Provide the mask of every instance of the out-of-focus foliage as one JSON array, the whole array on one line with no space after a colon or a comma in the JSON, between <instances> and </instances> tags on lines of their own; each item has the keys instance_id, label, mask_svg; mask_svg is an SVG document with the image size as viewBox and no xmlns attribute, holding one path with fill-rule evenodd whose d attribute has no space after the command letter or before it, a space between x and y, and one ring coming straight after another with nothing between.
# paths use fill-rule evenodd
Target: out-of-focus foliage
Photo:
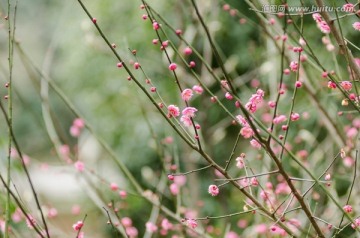
<instances>
[{"instance_id":1,"label":"out-of-focus foliage","mask_svg":"<svg viewBox=\"0 0 360 238\"><path fill-rule=\"evenodd\" d=\"M208 195L208 187L217 177L213 169L189 175L181 197L172 196L167 186L160 190L161 176L172 171L168 167L175 162L181 172L200 168L208 164L199 155L187 146L158 113L152 104L132 81L128 81L126 71L117 67L117 61L77 1L19 0L16 23L16 40L21 48L15 47L13 86L14 93L13 107L14 132L23 153L31 157L29 168L44 208L56 207L60 216L48 220L54 233L60 237L75 237L70 226L88 214L84 230L91 237L113 237L102 207L113 201L120 210L120 218L130 217L142 237L153 206L137 193L97 139L102 138L120 160L125 163L136 179L144 188L163 195L163 204L183 216L186 209L197 212L197 217L227 214L243 210L247 199L231 187L225 186L221 188L221 196L214 198ZM274 44L264 32L254 12L245 1L216 1L198 0L198 4L227 68L238 90L238 97L245 103L259 87L266 91L265 101L276 100L280 72L281 57ZM126 62L139 61L147 76L142 75L140 70L133 72L144 85L146 77L153 81L166 104L183 105L164 53L151 41L157 37L149 21L144 21L141 16L147 13L139 8L140 1L86 0L85 4L109 40L116 45L116 49ZM310 62L303 65L309 79L307 87L314 91L315 99L310 97L307 90L299 90L295 107L304 120L291 126L288 136L294 155L305 149L309 154L303 162L319 175L341 148L322 120L323 116L314 100L318 102L338 125L340 135L345 136L343 128L350 125L355 116L350 113L339 119L337 113L345 109L341 107L342 94L326 89L327 80L321 78L321 70L310 57ZM191 105L199 109L195 120L201 122L200 136L206 151L218 163L224 166L233 148L239 129L225 111L210 100L210 95L206 94L193 98ZM72 161L83 160L90 171L86 176L76 172L72 163L68 164L57 156L56 150L49 137L43 117L40 89L42 77L30 64L30 62L59 87L93 129L96 136L86 128L79 138L72 137L69 132L75 116L55 91L49 86L49 105L54 125L61 144L70 145ZM222 77L218 64L211 53L209 43L189 1L167 1L155 0L148 3L176 29L182 29L184 37L198 50L214 69L215 73ZM323 66L338 73L342 79L348 79L347 63L343 55L327 51L322 43L323 34L318 30L310 14L303 18L304 36ZM240 218L236 216L219 220L210 220L208 224L215 227L215 237L220 237L230 229L242 234L255 236L253 227L247 229L237 225L240 219L254 225L263 222L262 218L247 214ZM255 174L275 167L265 153L252 149L247 140L240 138L240 143L234 154L246 153ZM197 62L195 70L200 78L234 115L240 114L233 101L224 100L222 88L205 69L195 55L186 58ZM6 21L2 19L0 37L1 58L0 95L4 97L6 90L3 86L8 79L7 60L7 30ZM333 188L339 199L347 194L351 181L349 176L353 171L336 161L337 168ZM34 201L25 179L19 162L14 159L12 177L24 202L33 205ZM178 77L183 87L191 87L198 83L184 64L169 47L170 58L179 64ZM279 102L279 114L286 114L291 100L295 76L284 76L284 83L288 90ZM0 122L1 173L5 173L7 146L7 125ZM357 42L360 38L351 26L354 18L341 20L343 34L352 42ZM286 157L283 164L291 176L304 177L303 171ZM120 188L128 191L128 198L123 200L109 188L109 182L116 182ZM170 30L166 31L170 40L181 53L185 46ZM271 116L272 111L266 105L255 115L262 119ZM299 39L294 26L289 24L289 40L295 44ZM232 16L221 8L226 3L237 9L236 16ZM70 208L75 204L82 204L81 214L73 215ZM27 233L25 223L14 224L14 228L19 228L20 236ZM229 172L235 176L246 176L234 166L234 160ZM316 209L328 212L325 208L328 201L324 200ZM169 145L163 141L168 136L174 137L174 143ZM6 4L3 0L1 7L2 18L6 15ZM258 179L263 185L276 177ZM299 16L293 16L293 21L299 26L301 20ZM270 25L265 25L272 37L276 36ZM30 57L28 62L20 52L20 48ZM300 1L289 1L289 5L297 5ZM308 186L296 184L301 190ZM137 52L135 57L131 52L134 48ZM326 1L330 6L335 1ZM276 128L276 132L281 133L281 128ZM304 1L308 5L314 1ZM5 196L0 196L2 204Z\"/></svg>"}]
</instances>

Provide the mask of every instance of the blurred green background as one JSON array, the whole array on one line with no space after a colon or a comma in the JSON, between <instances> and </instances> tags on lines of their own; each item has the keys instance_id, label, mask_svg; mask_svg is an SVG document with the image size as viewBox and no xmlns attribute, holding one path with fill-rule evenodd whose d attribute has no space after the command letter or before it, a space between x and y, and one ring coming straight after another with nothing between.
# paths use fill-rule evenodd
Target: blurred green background
<instances>
[{"instance_id":1,"label":"blurred green background","mask_svg":"<svg viewBox=\"0 0 360 238\"><path fill-rule=\"evenodd\" d=\"M43 117L40 90L41 77L33 66L39 69L64 92L67 98L83 116L98 137L102 138L128 168L143 187L155 191L162 173L169 173L167 159L174 163L179 160L179 170L183 172L206 166L205 161L181 140L132 81L128 81L126 72L116 67L117 61L105 44L77 1L60 1L34 0L18 2L16 22L16 40L30 60L26 60L16 46L15 51L13 78L14 102L14 132L23 152L31 157L30 171L44 207L56 207L60 215L50 220L56 237L75 237L70 225L88 215L84 231L87 237L112 237L102 206L113 199L120 208L121 217L130 216L142 236L151 211L151 205L138 195L131 195L134 191L106 151L87 128L78 139L68 133L75 116L51 87L48 91L49 105L53 122L61 144L69 145L73 160L81 159L96 175L76 173L75 169L59 158L49 137ZM266 101L275 100L277 84L280 76L280 56L271 40L264 33L254 12L244 1L213 1L199 0L197 2L220 51L226 67L239 90L238 97L246 102L259 86L266 91ZM141 20L146 11L139 9L140 1L88 1L83 1L99 25L126 63L138 60L164 100L169 104L183 105L174 79L167 67L168 63L157 45L152 45L152 39L157 38L149 21ZM312 160L308 162L315 172L322 171L330 160L339 150L340 146L324 124L319 109L309 96L307 90L298 92L296 111L310 114L309 119L295 125L288 135L294 152L307 150ZM200 108L196 118L202 127L201 134L206 151L223 166L229 156L239 129L221 108L211 102L207 93L193 98L191 105ZM207 189L217 175L211 169L187 176L188 184L183 190L182 204L189 209L197 211L199 216L228 214L242 209L245 198L230 187L223 187L222 196L215 198L208 196ZM211 55L209 44L192 8L189 1L166 1L157 0L148 2L176 29L183 29L184 37L198 50L214 69L215 73L222 77L218 64ZM349 126L356 116L350 113L341 118L337 117L338 111L347 110L340 105L342 98L339 92L333 92L324 87L328 81L321 78L321 73L309 57L310 63L304 63L310 87L314 90L317 100L337 124L343 136L345 132L342 128ZM304 17L304 35L323 65L330 70L335 70L344 81L349 77L344 56L335 51L329 53L321 43L323 35L316 27L310 14ZM0 94L2 98L8 93L3 85L8 81L7 44L6 2L2 0L0 41L1 57ZM233 103L225 100L220 86L209 74L196 56L192 55L188 60L195 60L197 64L196 71L200 78L234 115L240 114ZM252 149L246 140L241 139L235 154L244 152L252 159L251 166L260 172L273 166L264 153ZM25 203L34 204L33 198L18 161L14 161L13 181ZM238 216L227 219L209 221L224 233L227 228L249 236L254 235L253 227L245 229L237 227ZM191 87L198 83L173 51L169 50L173 60L179 64L178 76L183 87ZM0 133L1 173L5 173L7 142L7 126L2 118ZM356 44L359 40L359 36L350 25L359 19L354 16L342 19L343 32L347 39ZM284 77L284 82L290 90L281 100L280 113L287 113L295 79L293 75ZM129 191L128 200L122 200L108 188L109 182L116 182L120 188ZM174 210L177 202L165 187L163 204ZM297 44L299 35L293 26L289 25L289 44ZM164 27L174 45L181 50L185 47L171 31ZM339 179L349 180L349 169L340 166L336 173ZM233 17L221 8L226 2L239 11ZM285 165L294 176L303 176L296 165L289 163ZM71 215L71 207L75 204L81 204L82 209L80 215ZM169 145L160 143L168 136L173 136L176 143ZM20 237L26 232L24 224L14 224L19 230ZM244 216L253 224L260 223L263 219ZM137 79L145 85L145 76L136 70ZM340 191L347 191L348 185L338 187L339 198L343 196ZM260 117L270 111L266 108L255 114ZM235 168L231 168L233 176L242 174ZM272 35L277 35L269 25L265 25ZM133 48L137 50L137 59L130 53ZM352 47L355 57L360 55L358 50ZM301 19L294 15L294 20L298 25ZM162 153L158 154L156 145L160 145ZM288 3L295 5L300 3L294 0ZM322 207L326 207L327 201L322 201ZM282 19L277 19L277 24L282 23ZM329 5L337 2L328 0ZM314 1L304 1L310 5Z\"/></svg>"}]
</instances>

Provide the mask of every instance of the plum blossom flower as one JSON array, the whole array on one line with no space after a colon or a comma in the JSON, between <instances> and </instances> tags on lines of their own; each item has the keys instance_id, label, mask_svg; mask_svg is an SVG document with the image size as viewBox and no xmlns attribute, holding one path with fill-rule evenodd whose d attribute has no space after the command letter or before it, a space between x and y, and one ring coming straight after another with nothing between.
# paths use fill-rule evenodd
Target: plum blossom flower
<instances>
[{"instance_id":1,"label":"plum blossom flower","mask_svg":"<svg viewBox=\"0 0 360 238\"><path fill-rule=\"evenodd\" d=\"M266 234L266 233L268 229L266 224L262 223L262 224L257 225L255 228L256 233L261 234Z\"/></svg>"},{"instance_id":2,"label":"plum blossom flower","mask_svg":"<svg viewBox=\"0 0 360 238\"><path fill-rule=\"evenodd\" d=\"M78 161L74 163L74 165L77 171L82 172L84 171L85 167L84 163L83 162L78 160Z\"/></svg>"},{"instance_id":3,"label":"plum blossom flower","mask_svg":"<svg viewBox=\"0 0 360 238\"><path fill-rule=\"evenodd\" d=\"M75 137L79 137L79 136L81 132L81 131L78 127L72 126L70 128L70 132L71 136Z\"/></svg>"},{"instance_id":4,"label":"plum blossom flower","mask_svg":"<svg viewBox=\"0 0 360 238\"><path fill-rule=\"evenodd\" d=\"M328 85L327 85L329 89L335 89L337 87L335 83L331 81L328 81Z\"/></svg>"},{"instance_id":5,"label":"plum blossom flower","mask_svg":"<svg viewBox=\"0 0 360 238\"><path fill-rule=\"evenodd\" d=\"M230 94L232 93L226 92L225 97L226 99L231 100L233 99L233 96Z\"/></svg>"},{"instance_id":6,"label":"plum blossom flower","mask_svg":"<svg viewBox=\"0 0 360 238\"><path fill-rule=\"evenodd\" d=\"M85 124L84 120L81 118L76 118L75 120L74 118L73 125L81 129L84 128Z\"/></svg>"},{"instance_id":7,"label":"plum blossom flower","mask_svg":"<svg viewBox=\"0 0 360 238\"><path fill-rule=\"evenodd\" d=\"M343 208L343 209L346 213L350 213L354 210L353 209L351 205L345 205Z\"/></svg>"},{"instance_id":8,"label":"plum blossom flower","mask_svg":"<svg viewBox=\"0 0 360 238\"><path fill-rule=\"evenodd\" d=\"M119 193L120 198L125 199L127 196L127 192L123 190L120 190Z\"/></svg>"},{"instance_id":9,"label":"plum blossom flower","mask_svg":"<svg viewBox=\"0 0 360 238\"><path fill-rule=\"evenodd\" d=\"M229 85L227 81L228 80L221 80L221 84L223 88L229 91L230 89Z\"/></svg>"},{"instance_id":10,"label":"plum blossom flower","mask_svg":"<svg viewBox=\"0 0 360 238\"><path fill-rule=\"evenodd\" d=\"M110 185L110 189L113 191L115 191L119 189L119 188L117 184L112 182Z\"/></svg>"},{"instance_id":11,"label":"plum blossom flower","mask_svg":"<svg viewBox=\"0 0 360 238\"><path fill-rule=\"evenodd\" d=\"M84 120L80 118L75 118L73 122L71 127L70 128L70 134L74 137L79 137L83 128L84 128L85 124Z\"/></svg>"},{"instance_id":12,"label":"plum blossom flower","mask_svg":"<svg viewBox=\"0 0 360 238\"><path fill-rule=\"evenodd\" d=\"M202 94L203 92L203 88L202 87L198 85L194 85L192 88L193 91L198 94Z\"/></svg>"},{"instance_id":13,"label":"plum blossom flower","mask_svg":"<svg viewBox=\"0 0 360 238\"><path fill-rule=\"evenodd\" d=\"M247 139L248 138L252 137L254 134L253 130L249 127L243 127L242 129L241 127L240 133L243 137Z\"/></svg>"},{"instance_id":14,"label":"plum blossom flower","mask_svg":"<svg viewBox=\"0 0 360 238\"><path fill-rule=\"evenodd\" d=\"M245 166L245 162L243 157L239 156L241 157L238 157L235 159L237 163L236 164L237 167L241 169Z\"/></svg>"},{"instance_id":15,"label":"plum blossom flower","mask_svg":"<svg viewBox=\"0 0 360 238\"><path fill-rule=\"evenodd\" d=\"M276 194L289 194L291 191L290 187L285 183L283 182L281 183L280 183L276 186L275 193Z\"/></svg>"},{"instance_id":16,"label":"plum blossom flower","mask_svg":"<svg viewBox=\"0 0 360 238\"><path fill-rule=\"evenodd\" d=\"M344 10L346 12L353 12L354 10L354 5L350 3L347 3L342 6L342 10Z\"/></svg>"},{"instance_id":17,"label":"plum blossom flower","mask_svg":"<svg viewBox=\"0 0 360 238\"><path fill-rule=\"evenodd\" d=\"M239 238L239 237L234 231L230 231L226 234L225 238Z\"/></svg>"},{"instance_id":18,"label":"plum blossom flower","mask_svg":"<svg viewBox=\"0 0 360 238\"><path fill-rule=\"evenodd\" d=\"M327 44L326 47L327 50L331 52L332 51L336 48L335 47L333 44Z\"/></svg>"},{"instance_id":19,"label":"plum blossom flower","mask_svg":"<svg viewBox=\"0 0 360 238\"><path fill-rule=\"evenodd\" d=\"M270 227L270 231L274 234L276 234L282 236L286 236L287 234L285 230L278 226L274 225Z\"/></svg>"},{"instance_id":20,"label":"plum blossom flower","mask_svg":"<svg viewBox=\"0 0 360 238\"><path fill-rule=\"evenodd\" d=\"M13 214L11 216L13 222L16 223L20 222L22 220L23 214L23 213L19 207L17 207Z\"/></svg>"},{"instance_id":21,"label":"plum blossom flower","mask_svg":"<svg viewBox=\"0 0 360 238\"><path fill-rule=\"evenodd\" d=\"M312 16L315 21L317 22L321 22L322 20L322 18L320 14L318 13L314 13Z\"/></svg>"},{"instance_id":22,"label":"plum blossom flower","mask_svg":"<svg viewBox=\"0 0 360 238\"><path fill-rule=\"evenodd\" d=\"M242 179L241 179L237 182L244 188L249 187L251 184L251 182L249 178L244 178ZM245 206L247 206L246 204Z\"/></svg>"},{"instance_id":23,"label":"plum blossom flower","mask_svg":"<svg viewBox=\"0 0 360 238\"><path fill-rule=\"evenodd\" d=\"M153 233L157 231L158 227L153 223L149 221L144 225L146 226L146 230L150 232L151 233Z\"/></svg>"},{"instance_id":24,"label":"plum blossom flower","mask_svg":"<svg viewBox=\"0 0 360 238\"><path fill-rule=\"evenodd\" d=\"M82 228L84 224L83 221L79 221L77 222L74 224L73 224L72 228L76 231L78 231Z\"/></svg>"},{"instance_id":25,"label":"plum blossom flower","mask_svg":"<svg viewBox=\"0 0 360 238\"><path fill-rule=\"evenodd\" d=\"M352 125L356 128L360 129L360 118L356 118L352 121Z\"/></svg>"},{"instance_id":26,"label":"plum blossom flower","mask_svg":"<svg viewBox=\"0 0 360 238\"><path fill-rule=\"evenodd\" d=\"M245 108L249 111L253 113L256 112L257 108L257 105L261 103L263 100L264 95L264 91L260 89L258 89L256 93L252 95L247 103L246 102Z\"/></svg>"},{"instance_id":27,"label":"plum blossom flower","mask_svg":"<svg viewBox=\"0 0 360 238\"><path fill-rule=\"evenodd\" d=\"M249 125L246 119L240 115L236 116L236 118L240 124L240 125L244 127L248 127Z\"/></svg>"},{"instance_id":28,"label":"plum blossom flower","mask_svg":"<svg viewBox=\"0 0 360 238\"><path fill-rule=\"evenodd\" d=\"M326 34L330 33L330 29L331 30L328 24L323 19L319 13L314 13L312 16L315 21L316 21L317 25L317 26L320 30L322 32L325 34Z\"/></svg>"},{"instance_id":29,"label":"plum blossom flower","mask_svg":"<svg viewBox=\"0 0 360 238\"><path fill-rule=\"evenodd\" d=\"M49 209L47 215L49 218L53 218L57 216L58 214L58 212L56 208L52 207L50 208Z\"/></svg>"},{"instance_id":30,"label":"plum blossom flower","mask_svg":"<svg viewBox=\"0 0 360 238\"><path fill-rule=\"evenodd\" d=\"M249 110L249 111L254 113L255 111L256 113L257 108L256 104L254 104L250 102L246 103L248 104L245 104L246 109Z\"/></svg>"},{"instance_id":31,"label":"plum blossom flower","mask_svg":"<svg viewBox=\"0 0 360 238\"><path fill-rule=\"evenodd\" d=\"M260 196L264 201L269 200L269 194L270 196L269 192L267 192L263 190L260 192Z\"/></svg>"},{"instance_id":32,"label":"plum blossom flower","mask_svg":"<svg viewBox=\"0 0 360 238\"><path fill-rule=\"evenodd\" d=\"M273 119L273 123L275 124L279 124L285 121L287 120L285 119L287 119L285 115L280 115L278 116Z\"/></svg>"},{"instance_id":33,"label":"plum blossom flower","mask_svg":"<svg viewBox=\"0 0 360 238\"><path fill-rule=\"evenodd\" d=\"M175 183L174 183L170 185L170 190L171 194L175 196L175 195L179 194L180 190L179 192L179 186Z\"/></svg>"},{"instance_id":34,"label":"plum blossom flower","mask_svg":"<svg viewBox=\"0 0 360 238\"><path fill-rule=\"evenodd\" d=\"M259 184L259 183L256 177L253 177L253 179L252 177L250 181L252 186L258 186Z\"/></svg>"},{"instance_id":35,"label":"plum blossom flower","mask_svg":"<svg viewBox=\"0 0 360 238\"><path fill-rule=\"evenodd\" d=\"M304 38L301 37L299 40L299 44L303 46L306 45L306 40L305 42Z\"/></svg>"},{"instance_id":36,"label":"plum blossom flower","mask_svg":"<svg viewBox=\"0 0 360 238\"><path fill-rule=\"evenodd\" d=\"M186 176L180 175L182 176L175 176L174 179L174 183L178 185L180 187L184 186L186 183Z\"/></svg>"},{"instance_id":37,"label":"plum blossom flower","mask_svg":"<svg viewBox=\"0 0 360 238\"><path fill-rule=\"evenodd\" d=\"M189 101L193 95L193 91L192 90L187 88L188 89L184 89L181 94L182 99L185 101Z\"/></svg>"},{"instance_id":38,"label":"plum blossom flower","mask_svg":"<svg viewBox=\"0 0 360 238\"><path fill-rule=\"evenodd\" d=\"M270 108L274 108L276 106L276 102L272 101L270 101L269 100L268 105Z\"/></svg>"},{"instance_id":39,"label":"plum blossom flower","mask_svg":"<svg viewBox=\"0 0 360 238\"><path fill-rule=\"evenodd\" d=\"M174 105L169 105L168 108L168 115L169 119L171 117L178 117L180 115L180 111L178 107Z\"/></svg>"},{"instance_id":40,"label":"plum blossom flower","mask_svg":"<svg viewBox=\"0 0 360 238\"><path fill-rule=\"evenodd\" d=\"M214 185L210 185L208 189L208 192L213 196L217 196L219 194L219 190L218 186Z\"/></svg>"},{"instance_id":41,"label":"plum blossom flower","mask_svg":"<svg viewBox=\"0 0 360 238\"><path fill-rule=\"evenodd\" d=\"M34 227L37 223L34 217L30 215L29 214L27 219L26 217L26 223L29 229L33 229Z\"/></svg>"},{"instance_id":42,"label":"plum blossom flower","mask_svg":"<svg viewBox=\"0 0 360 238\"><path fill-rule=\"evenodd\" d=\"M160 28L160 24L158 22L154 21L153 24L153 28L154 30L158 30Z\"/></svg>"},{"instance_id":43,"label":"plum blossom flower","mask_svg":"<svg viewBox=\"0 0 360 238\"><path fill-rule=\"evenodd\" d=\"M134 238L138 236L138 231L135 227L131 226L132 227L128 227L124 230L126 230L126 234L130 237L128 238Z\"/></svg>"},{"instance_id":44,"label":"plum blossom flower","mask_svg":"<svg viewBox=\"0 0 360 238\"><path fill-rule=\"evenodd\" d=\"M121 224L125 227L131 227L132 226L132 222L131 218L127 217L123 217L121 220Z\"/></svg>"},{"instance_id":45,"label":"plum blossom flower","mask_svg":"<svg viewBox=\"0 0 360 238\"><path fill-rule=\"evenodd\" d=\"M346 132L346 135L347 137L352 139L356 137L358 133L358 130L354 127L349 128Z\"/></svg>"},{"instance_id":46,"label":"plum blossom flower","mask_svg":"<svg viewBox=\"0 0 360 238\"><path fill-rule=\"evenodd\" d=\"M296 72L298 69L298 62L294 61L292 61L292 63L291 61L289 66L291 71Z\"/></svg>"},{"instance_id":47,"label":"plum blossom flower","mask_svg":"<svg viewBox=\"0 0 360 238\"><path fill-rule=\"evenodd\" d=\"M360 22L354 22L356 23L352 23L354 24L352 25L355 30L360 31Z\"/></svg>"},{"instance_id":48,"label":"plum blossom flower","mask_svg":"<svg viewBox=\"0 0 360 238\"><path fill-rule=\"evenodd\" d=\"M191 117L195 117L195 112L199 111L195 108L193 107L187 107L183 109L182 114L184 116Z\"/></svg>"},{"instance_id":49,"label":"plum blossom flower","mask_svg":"<svg viewBox=\"0 0 360 238\"><path fill-rule=\"evenodd\" d=\"M162 44L162 48L164 48L168 47L169 43L169 41L167 40L165 41L164 41L160 44ZM171 70L170 67L169 69ZM174 66L174 65L173 64L173 66Z\"/></svg>"},{"instance_id":50,"label":"plum blossom flower","mask_svg":"<svg viewBox=\"0 0 360 238\"><path fill-rule=\"evenodd\" d=\"M297 121L300 117L301 116L297 113L292 113L290 117L291 121Z\"/></svg>"},{"instance_id":51,"label":"plum blossom flower","mask_svg":"<svg viewBox=\"0 0 360 238\"><path fill-rule=\"evenodd\" d=\"M352 88L352 83L348 81L343 81L341 82L341 86L342 86L344 90L350 91Z\"/></svg>"},{"instance_id":52,"label":"plum blossom flower","mask_svg":"<svg viewBox=\"0 0 360 238\"><path fill-rule=\"evenodd\" d=\"M251 146L257 149L260 149L261 147L261 145L257 140L253 139L250 141Z\"/></svg>"},{"instance_id":53,"label":"plum blossom flower","mask_svg":"<svg viewBox=\"0 0 360 238\"><path fill-rule=\"evenodd\" d=\"M195 219L188 219L187 221L187 225L193 229L195 229L198 225Z\"/></svg>"},{"instance_id":54,"label":"plum blossom flower","mask_svg":"<svg viewBox=\"0 0 360 238\"><path fill-rule=\"evenodd\" d=\"M137 62L135 62L134 65L134 69L139 69L141 67L139 63Z\"/></svg>"},{"instance_id":55,"label":"plum blossom flower","mask_svg":"<svg viewBox=\"0 0 360 238\"><path fill-rule=\"evenodd\" d=\"M189 127L193 125L192 121L190 117L186 116L182 115L184 116L181 116L180 121L187 127Z\"/></svg>"},{"instance_id":56,"label":"plum blossom flower","mask_svg":"<svg viewBox=\"0 0 360 238\"><path fill-rule=\"evenodd\" d=\"M355 222L351 224L351 227L354 229L358 229L356 228L360 226L360 218L357 218L353 221Z\"/></svg>"},{"instance_id":57,"label":"plum blossom flower","mask_svg":"<svg viewBox=\"0 0 360 238\"><path fill-rule=\"evenodd\" d=\"M175 63L171 63L169 66L169 70L174 71L177 69L177 64Z\"/></svg>"},{"instance_id":58,"label":"plum blossom flower","mask_svg":"<svg viewBox=\"0 0 360 238\"><path fill-rule=\"evenodd\" d=\"M325 34L329 34L331 30L330 27L326 22L327 21L320 21L322 22L318 23L318 27L322 33L323 32Z\"/></svg>"},{"instance_id":59,"label":"plum blossom flower","mask_svg":"<svg viewBox=\"0 0 360 238\"><path fill-rule=\"evenodd\" d=\"M354 159L348 156L344 158L343 161L344 166L349 168L353 166L355 162Z\"/></svg>"},{"instance_id":60,"label":"plum blossom flower","mask_svg":"<svg viewBox=\"0 0 360 238\"><path fill-rule=\"evenodd\" d=\"M165 218L164 218L161 223L161 225L162 229L166 230L170 230L173 229L173 224L169 222L169 220Z\"/></svg>"},{"instance_id":61,"label":"plum blossom flower","mask_svg":"<svg viewBox=\"0 0 360 238\"><path fill-rule=\"evenodd\" d=\"M184 54L187 55L191 55L192 53L192 49L190 47L186 47L184 50Z\"/></svg>"}]
</instances>

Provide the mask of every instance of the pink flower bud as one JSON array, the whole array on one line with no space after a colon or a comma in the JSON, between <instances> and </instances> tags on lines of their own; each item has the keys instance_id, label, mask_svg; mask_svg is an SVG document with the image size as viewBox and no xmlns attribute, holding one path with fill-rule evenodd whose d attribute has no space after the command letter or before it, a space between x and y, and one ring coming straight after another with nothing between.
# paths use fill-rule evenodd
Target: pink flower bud
<instances>
[{"instance_id":1,"label":"pink flower bud","mask_svg":"<svg viewBox=\"0 0 360 238\"><path fill-rule=\"evenodd\" d=\"M351 205L345 205L343 208L343 209L346 213L350 213L354 210L353 209Z\"/></svg>"},{"instance_id":2,"label":"pink flower bud","mask_svg":"<svg viewBox=\"0 0 360 238\"><path fill-rule=\"evenodd\" d=\"M217 196L219 193L219 188L215 185L210 185L208 189L208 192L213 196Z\"/></svg>"},{"instance_id":3,"label":"pink flower bud","mask_svg":"<svg viewBox=\"0 0 360 238\"><path fill-rule=\"evenodd\" d=\"M300 117L301 116L297 113L292 113L290 117L291 121L297 121Z\"/></svg>"},{"instance_id":4,"label":"pink flower bud","mask_svg":"<svg viewBox=\"0 0 360 238\"><path fill-rule=\"evenodd\" d=\"M186 47L184 50L184 54L187 55L191 55L192 53L192 49L190 47Z\"/></svg>"},{"instance_id":5,"label":"pink flower bud","mask_svg":"<svg viewBox=\"0 0 360 238\"><path fill-rule=\"evenodd\" d=\"M153 23L153 28L154 30L158 30L160 27L159 23L155 21Z\"/></svg>"},{"instance_id":6,"label":"pink flower bud","mask_svg":"<svg viewBox=\"0 0 360 238\"><path fill-rule=\"evenodd\" d=\"M177 64L175 63L171 63L169 66L169 70L173 71L177 69Z\"/></svg>"},{"instance_id":7,"label":"pink flower bud","mask_svg":"<svg viewBox=\"0 0 360 238\"><path fill-rule=\"evenodd\" d=\"M226 92L225 97L226 99L231 100L233 99L233 96L230 94L232 93Z\"/></svg>"}]
</instances>

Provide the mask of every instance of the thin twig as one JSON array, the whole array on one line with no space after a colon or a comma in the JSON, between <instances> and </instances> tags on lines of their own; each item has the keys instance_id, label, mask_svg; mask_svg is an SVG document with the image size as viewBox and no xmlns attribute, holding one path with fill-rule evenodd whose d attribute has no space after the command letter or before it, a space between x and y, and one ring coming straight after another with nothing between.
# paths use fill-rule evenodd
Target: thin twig
<instances>
[{"instance_id":1,"label":"thin twig","mask_svg":"<svg viewBox=\"0 0 360 238\"><path fill-rule=\"evenodd\" d=\"M11 137L15 147L21 160L21 163L23 168L25 172L26 177L30 185L31 190L33 194L36 205L38 210L39 210L44 227L46 232L47 238L51 238L50 237L47 225L46 220L41 207L36 191L29 173L25 163L24 160L22 152L19 145L13 132L12 127L10 127L10 123L8 119L9 119L5 110L0 100L0 108L6 120L6 122L8 126L8 128L10 128Z\"/></svg>"},{"instance_id":2,"label":"thin twig","mask_svg":"<svg viewBox=\"0 0 360 238\"><path fill-rule=\"evenodd\" d=\"M108 210L104 207L103 208L106 212L108 217L108 221L110 224L112 228L112 229L114 232L117 238L118 237L122 237L118 235L121 235L117 229L115 227L112 221ZM124 237L128 238L127 234L125 233L126 236Z\"/></svg>"},{"instance_id":3,"label":"thin twig","mask_svg":"<svg viewBox=\"0 0 360 238\"><path fill-rule=\"evenodd\" d=\"M83 226L81 226L77 233L76 238L78 238L81 231L83 227ZM87 215L86 213L82 221L82 223L84 226L84 223L87 217Z\"/></svg>"},{"instance_id":4,"label":"thin twig","mask_svg":"<svg viewBox=\"0 0 360 238\"><path fill-rule=\"evenodd\" d=\"M234 155L235 153L235 151L239 142L239 141L241 134L241 130L240 130L237 136L235 143L231 152L229 158L226 162L226 164L224 170L225 171L227 171Z\"/></svg>"},{"instance_id":5,"label":"thin twig","mask_svg":"<svg viewBox=\"0 0 360 238\"><path fill-rule=\"evenodd\" d=\"M335 162L338 157L340 153L340 151L334 158L332 161L324 171L318 178L319 179L325 175L326 173ZM305 197L308 192L316 185L316 182L310 186L302 195L302 197Z\"/></svg>"},{"instance_id":6,"label":"thin twig","mask_svg":"<svg viewBox=\"0 0 360 238\"><path fill-rule=\"evenodd\" d=\"M213 41L208 28L203 19L203 18L200 13L197 5L195 2L195 0L191 0L191 2L195 10L197 16L207 36L207 38L211 46L211 48L215 57L218 62L226 80L233 94L235 95L237 94L236 90L232 84L231 78L230 77L225 68L223 61L220 56L218 51Z\"/></svg>"},{"instance_id":7,"label":"thin twig","mask_svg":"<svg viewBox=\"0 0 360 238\"><path fill-rule=\"evenodd\" d=\"M218 216L208 216L200 218L196 218L195 220L203 220L218 219L227 218L231 217L245 214L257 211L258 209L259 208L256 208L252 209L245 211L230 214Z\"/></svg>"},{"instance_id":8,"label":"thin twig","mask_svg":"<svg viewBox=\"0 0 360 238\"><path fill-rule=\"evenodd\" d=\"M256 177L267 176L265 175L276 174L280 172L277 170L274 171L266 172L252 175L240 177L238 178L226 179L228 178L222 179L224 178L215 179L215 181L236 181L240 180L245 179Z\"/></svg>"},{"instance_id":9,"label":"thin twig","mask_svg":"<svg viewBox=\"0 0 360 238\"><path fill-rule=\"evenodd\" d=\"M358 154L358 150L356 150L355 160L354 167L354 172L352 181L350 189L346 202L346 204L349 204L350 199L351 195L355 182L357 174L357 166ZM342 217L338 226L339 227L341 227L344 217L344 214L346 213L343 213Z\"/></svg>"},{"instance_id":10,"label":"thin twig","mask_svg":"<svg viewBox=\"0 0 360 238\"><path fill-rule=\"evenodd\" d=\"M8 187L6 182L0 173L0 179L5 188L9 193L24 215L36 232L41 238L45 238L41 231L31 218L28 213L25 209L21 202L16 196L14 192Z\"/></svg>"},{"instance_id":11,"label":"thin twig","mask_svg":"<svg viewBox=\"0 0 360 238\"><path fill-rule=\"evenodd\" d=\"M187 175L193 173L198 172L202 170L208 169L208 168L212 167L212 165L208 165L206 166L205 166L201 168L192 170L182 173L173 173L170 175L176 176L180 176Z\"/></svg>"}]
</instances>

